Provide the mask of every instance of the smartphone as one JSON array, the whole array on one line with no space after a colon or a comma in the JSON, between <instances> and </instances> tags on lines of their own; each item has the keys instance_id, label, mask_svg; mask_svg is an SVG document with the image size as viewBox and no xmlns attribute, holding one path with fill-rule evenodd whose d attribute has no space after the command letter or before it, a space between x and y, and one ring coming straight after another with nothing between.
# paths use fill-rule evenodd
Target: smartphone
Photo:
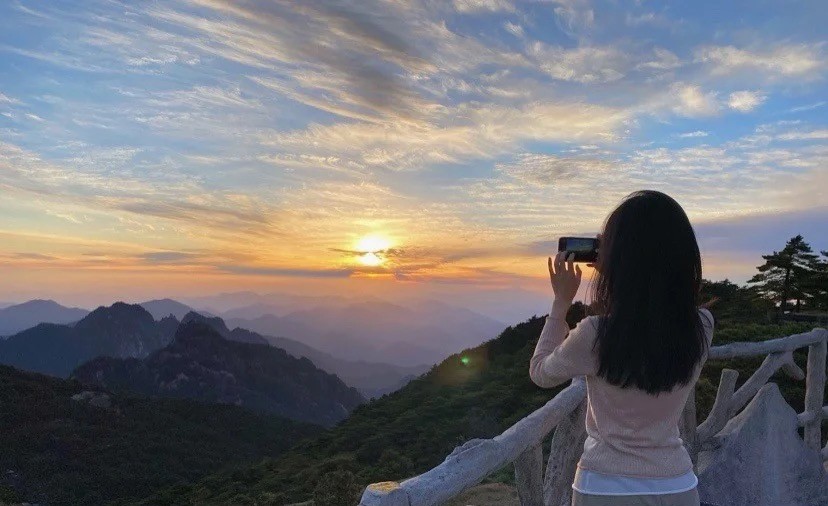
<instances>
[{"instance_id":1,"label":"smartphone","mask_svg":"<svg viewBox=\"0 0 828 506\"><path fill-rule=\"evenodd\" d=\"M598 248L599 242L597 238L567 237L560 237L558 244L558 251L563 251L567 252L567 257L569 253L574 253L574 261L592 263L596 262L598 257Z\"/></svg>"}]
</instances>

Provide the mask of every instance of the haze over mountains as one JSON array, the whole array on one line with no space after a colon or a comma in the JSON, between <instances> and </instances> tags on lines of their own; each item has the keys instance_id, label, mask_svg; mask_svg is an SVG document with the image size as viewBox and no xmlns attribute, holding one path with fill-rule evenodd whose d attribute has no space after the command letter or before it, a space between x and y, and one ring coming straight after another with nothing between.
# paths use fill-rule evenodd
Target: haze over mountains
<instances>
[{"instance_id":1,"label":"haze over mountains","mask_svg":"<svg viewBox=\"0 0 828 506\"><path fill-rule=\"evenodd\" d=\"M325 304L302 308L280 315L276 313L279 307L258 301L248 306L239 307L220 313L226 320L229 327L242 327L270 336L287 337L339 358L355 361L383 362L407 367L437 363L455 350L476 345L495 336L506 324L470 310L433 300L417 300L404 304L395 304L375 299L352 302L340 299L325 298ZM257 316L252 316L262 311L273 311Z\"/></svg>"},{"instance_id":2,"label":"haze over mountains","mask_svg":"<svg viewBox=\"0 0 828 506\"><path fill-rule=\"evenodd\" d=\"M65 324L78 321L90 312L86 309L65 307L52 300L38 300L29 301L19 304L0 304L0 336L9 336L34 326L40 323L46 323Z\"/></svg>"}]
</instances>

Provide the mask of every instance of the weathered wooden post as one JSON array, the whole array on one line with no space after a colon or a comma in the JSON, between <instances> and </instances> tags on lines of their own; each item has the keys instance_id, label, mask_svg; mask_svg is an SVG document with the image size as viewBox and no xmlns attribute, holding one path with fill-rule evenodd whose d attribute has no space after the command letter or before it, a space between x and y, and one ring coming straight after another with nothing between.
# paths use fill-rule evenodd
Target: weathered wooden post
<instances>
[{"instance_id":1,"label":"weathered wooden post","mask_svg":"<svg viewBox=\"0 0 828 506\"><path fill-rule=\"evenodd\" d=\"M810 419L804 426L804 440L807 445L817 451L821 450L821 428L826 378L826 356L828 349L828 339L823 338L821 341L810 345L808 353L807 366L805 404L805 413ZM828 333L825 329L818 329L824 334Z\"/></svg>"},{"instance_id":2,"label":"weathered wooden post","mask_svg":"<svg viewBox=\"0 0 828 506\"><path fill-rule=\"evenodd\" d=\"M571 486L573 482L577 463L583 451L583 445L586 438L585 424L586 400L585 398L575 410L568 414L557 426L552 438L550 455L548 460L544 485L544 506L569 506L571 502Z\"/></svg>"},{"instance_id":3,"label":"weathered wooden post","mask_svg":"<svg viewBox=\"0 0 828 506\"><path fill-rule=\"evenodd\" d=\"M684 445L689 454L695 471L696 470L698 453L697 434L696 406L695 393L695 388L690 391L681 416L679 427L680 434Z\"/></svg>"},{"instance_id":4,"label":"weathered wooden post","mask_svg":"<svg viewBox=\"0 0 828 506\"><path fill-rule=\"evenodd\" d=\"M531 446L520 455L514 462L515 474L515 481L519 499L522 506L543 506L543 456L541 442Z\"/></svg>"}]
</instances>

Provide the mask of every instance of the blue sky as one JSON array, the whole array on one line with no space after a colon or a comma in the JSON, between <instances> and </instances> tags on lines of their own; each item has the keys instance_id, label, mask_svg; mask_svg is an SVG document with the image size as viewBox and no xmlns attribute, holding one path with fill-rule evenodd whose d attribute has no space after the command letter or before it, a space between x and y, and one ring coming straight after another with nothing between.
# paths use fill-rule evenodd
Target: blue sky
<instances>
[{"instance_id":1,"label":"blue sky","mask_svg":"<svg viewBox=\"0 0 828 506\"><path fill-rule=\"evenodd\" d=\"M636 2L471 0L287 1L40 2L11 0L0 5L0 190L0 252L8 282L0 292L4 299L34 295L33 284L46 295L74 293L80 283L91 292L114 293L126 286L136 294L303 285L341 290L349 284L386 283L391 287L453 284L489 288L536 286L543 273L536 245L565 233L596 233L608 211L626 194L641 187L667 191L682 203L699 231L708 278L747 279L764 254L800 232L817 248L828 249L826 41L827 3L818 1L763 2ZM365 263L358 245L367 236L382 239L381 265Z\"/></svg>"}]
</instances>

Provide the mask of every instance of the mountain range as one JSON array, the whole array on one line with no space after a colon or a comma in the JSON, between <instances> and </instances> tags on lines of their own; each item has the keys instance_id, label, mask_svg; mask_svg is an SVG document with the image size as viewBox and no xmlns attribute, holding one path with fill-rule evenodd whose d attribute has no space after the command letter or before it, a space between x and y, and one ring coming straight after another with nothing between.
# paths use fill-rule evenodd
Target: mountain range
<instances>
[{"instance_id":1,"label":"mountain range","mask_svg":"<svg viewBox=\"0 0 828 506\"><path fill-rule=\"evenodd\" d=\"M171 315L180 321L189 313L195 311L193 308L173 299L167 298L147 301L138 304L152 315L155 320L159 320ZM209 315L210 314L202 310L201 313Z\"/></svg>"},{"instance_id":2,"label":"mountain range","mask_svg":"<svg viewBox=\"0 0 828 506\"><path fill-rule=\"evenodd\" d=\"M101 307L83 317L75 324L37 324L0 343L0 362L25 369L62 377L68 376L75 367L98 356L129 357L140 358L169 343L179 322L200 321L208 324L226 339L259 344L269 344L285 350L296 358L306 357L323 370L337 375L350 386L356 387L366 398L374 398L398 389L414 377L428 370L430 365L423 364L409 367L364 360L346 360L316 349L300 341L283 337L266 336L241 328L229 329L221 318L205 315L180 302L170 299L159 299L135 305L119 303L109 307ZM24 307L40 307L40 300L18 305ZM63 308L53 302L45 306Z\"/></svg>"},{"instance_id":3,"label":"mountain range","mask_svg":"<svg viewBox=\"0 0 828 506\"><path fill-rule=\"evenodd\" d=\"M65 325L42 323L14 335L0 342L0 363L14 366L23 369L62 377L66 377L80 364L98 356L125 357L143 357L169 343L179 322L171 316L156 322L143 307L118 302L109 307L99 307L73 324Z\"/></svg>"},{"instance_id":4,"label":"mountain range","mask_svg":"<svg viewBox=\"0 0 828 506\"><path fill-rule=\"evenodd\" d=\"M83 383L118 392L132 392L152 397L186 398L211 403L231 404L245 407L258 412L275 414L289 418L330 426L343 419L357 406L366 400L357 390L348 386L337 377L318 368L308 359L294 357L283 350L269 345L229 340L213 327L219 322L190 313L191 319L180 324L172 342L167 346L154 352L144 359L99 357L74 370L73 377Z\"/></svg>"},{"instance_id":5,"label":"mountain range","mask_svg":"<svg viewBox=\"0 0 828 506\"><path fill-rule=\"evenodd\" d=\"M78 321L90 312L86 309L70 307L65 307L52 300L42 300L36 299L19 304L9 305L0 309L0 336L8 336L12 335L41 323L66 324Z\"/></svg>"}]
</instances>

